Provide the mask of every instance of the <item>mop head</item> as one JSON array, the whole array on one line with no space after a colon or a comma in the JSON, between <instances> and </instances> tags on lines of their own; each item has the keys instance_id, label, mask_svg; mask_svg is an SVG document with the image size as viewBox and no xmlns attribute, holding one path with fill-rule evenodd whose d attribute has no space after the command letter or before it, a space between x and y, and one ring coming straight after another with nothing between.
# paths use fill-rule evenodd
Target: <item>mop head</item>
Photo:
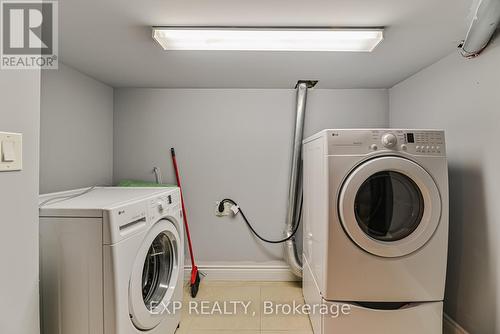
<instances>
[{"instance_id":1,"label":"mop head","mask_svg":"<svg viewBox=\"0 0 500 334\"><path fill-rule=\"evenodd\" d=\"M198 292L201 279L200 274L198 270L194 271L193 270L192 276L194 275L191 280L191 297L194 298L195 298Z\"/></svg>"}]
</instances>

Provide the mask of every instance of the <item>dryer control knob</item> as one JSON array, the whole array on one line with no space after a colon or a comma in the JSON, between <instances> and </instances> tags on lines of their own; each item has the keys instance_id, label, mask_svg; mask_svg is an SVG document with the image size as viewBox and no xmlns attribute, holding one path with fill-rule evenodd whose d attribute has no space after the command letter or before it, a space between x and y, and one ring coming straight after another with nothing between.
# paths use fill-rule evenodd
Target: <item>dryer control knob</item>
<instances>
[{"instance_id":1,"label":"dryer control knob","mask_svg":"<svg viewBox=\"0 0 500 334\"><path fill-rule=\"evenodd\" d=\"M397 137L393 134L389 133L382 135L382 141L383 145L387 148L393 148L397 143Z\"/></svg>"}]
</instances>

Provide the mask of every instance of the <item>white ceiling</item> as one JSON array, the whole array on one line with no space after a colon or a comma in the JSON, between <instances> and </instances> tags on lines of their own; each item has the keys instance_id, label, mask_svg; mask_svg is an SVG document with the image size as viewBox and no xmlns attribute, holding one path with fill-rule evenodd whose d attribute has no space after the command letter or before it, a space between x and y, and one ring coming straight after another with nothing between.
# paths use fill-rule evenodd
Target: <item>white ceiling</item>
<instances>
[{"instance_id":1,"label":"white ceiling","mask_svg":"<svg viewBox=\"0 0 500 334\"><path fill-rule=\"evenodd\" d=\"M299 79L319 79L319 88L383 88L390 87L453 51L467 31L471 0L280 0L59 0L60 55L63 62L114 87L226 88L292 88ZM209 25L296 26L386 26L385 39L373 53L286 52L240 52L190 51L164 52L151 38L151 25Z\"/></svg>"}]
</instances>

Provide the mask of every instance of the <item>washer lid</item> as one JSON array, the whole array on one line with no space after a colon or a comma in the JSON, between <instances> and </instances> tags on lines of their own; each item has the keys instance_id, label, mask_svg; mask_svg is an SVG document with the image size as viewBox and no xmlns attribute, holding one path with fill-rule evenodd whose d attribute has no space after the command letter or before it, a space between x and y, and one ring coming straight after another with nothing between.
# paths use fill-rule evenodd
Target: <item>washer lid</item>
<instances>
[{"instance_id":1,"label":"washer lid","mask_svg":"<svg viewBox=\"0 0 500 334\"><path fill-rule=\"evenodd\" d=\"M383 257L397 257L404 256L416 251L428 242L436 230L440 220L441 212L441 200L438 188L430 175L419 165L407 159L393 156L386 156L373 159L363 163L353 170L343 184L339 197L339 215L344 229L351 239L362 249L372 254Z\"/></svg>"},{"instance_id":2,"label":"washer lid","mask_svg":"<svg viewBox=\"0 0 500 334\"><path fill-rule=\"evenodd\" d=\"M140 330L150 330L157 326L170 313L166 309L174 306L171 304L175 289L182 289L182 286L177 286L178 276L183 273L179 265L179 255L181 243L179 234L173 223L166 219L162 219L154 225L146 236L135 260L129 286L129 306L131 319L136 328Z\"/></svg>"}]
</instances>

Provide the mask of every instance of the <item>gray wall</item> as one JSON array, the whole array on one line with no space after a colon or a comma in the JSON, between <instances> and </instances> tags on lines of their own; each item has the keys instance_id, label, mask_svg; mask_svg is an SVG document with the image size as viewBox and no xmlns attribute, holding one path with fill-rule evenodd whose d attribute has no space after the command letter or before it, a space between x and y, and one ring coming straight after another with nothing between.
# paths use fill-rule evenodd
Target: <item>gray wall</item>
<instances>
[{"instance_id":1,"label":"gray wall","mask_svg":"<svg viewBox=\"0 0 500 334\"><path fill-rule=\"evenodd\" d=\"M19 172L0 172L0 179L0 263L2 267L0 278L0 333L17 334L32 334L39 333L38 296L38 281L39 277L38 262L38 224L39 140L40 86L40 72L33 70L0 70L0 131L23 133L23 170Z\"/></svg>"},{"instance_id":2,"label":"gray wall","mask_svg":"<svg viewBox=\"0 0 500 334\"><path fill-rule=\"evenodd\" d=\"M445 311L468 331L475 334L500 333L500 293L498 289L500 256L500 151L498 147L500 128L500 41L490 46L478 59L466 60L457 54L451 55L396 86L390 90L390 101L391 105L390 124L394 127L423 127L442 128L446 130L450 177L450 233L449 264L446 293Z\"/></svg>"},{"instance_id":3,"label":"gray wall","mask_svg":"<svg viewBox=\"0 0 500 334\"><path fill-rule=\"evenodd\" d=\"M282 259L282 245L264 245L253 238L240 218L218 218L214 216L215 202L227 196L237 201L260 233L270 238L281 238L284 225L295 110L295 90L181 89L116 89L115 94L114 161L114 181L128 178L153 180L152 170L153 166L161 167L166 181L171 182L175 180L171 166L170 147L176 148L182 176L189 219L196 252L201 264L272 264ZM384 127L388 125L388 90L312 90L309 95L305 131L307 136L325 128L340 127Z\"/></svg>"},{"instance_id":4,"label":"gray wall","mask_svg":"<svg viewBox=\"0 0 500 334\"><path fill-rule=\"evenodd\" d=\"M112 183L113 131L113 89L108 86L85 75L61 63L58 70L42 71L41 101L40 192L44 193L96 185L108 185Z\"/></svg>"}]
</instances>

